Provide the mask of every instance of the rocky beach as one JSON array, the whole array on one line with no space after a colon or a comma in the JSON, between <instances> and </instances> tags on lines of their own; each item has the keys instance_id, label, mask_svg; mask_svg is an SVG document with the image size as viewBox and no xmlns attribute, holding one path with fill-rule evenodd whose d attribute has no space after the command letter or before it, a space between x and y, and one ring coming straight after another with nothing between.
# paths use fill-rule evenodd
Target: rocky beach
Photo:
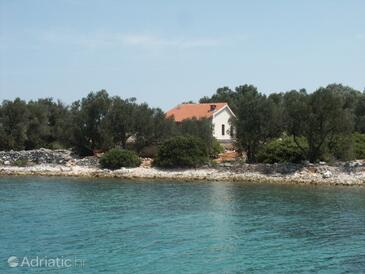
<instances>
[{"instance_id":1,"label":"rocky beach","mask_svg":"<svg viewBox=\"0 0 365 274\"><path fill-rule=\"evenodd\" d=\"M196 169L162 169L151 167L151 159L143 159L141 166L136 168L123 168L115 170L102 169L99 165L98 158L94 156L90 157L80 158L72 154L71 150L60 150L38 149L39 150L19 151L4 151L0 152L0 176L63 176L86 177L102 177L132 179L150 179L148 180L161 179L187 181L197 180L202 181L230 181L260 183L297 184L334 185L365 186L365 162L361 160L346 162L337 162L330 165L323 162L316 164L307 163L301 164L249 164L238 161L225 162L206 166Z\"/></svg>"}]
</instances>

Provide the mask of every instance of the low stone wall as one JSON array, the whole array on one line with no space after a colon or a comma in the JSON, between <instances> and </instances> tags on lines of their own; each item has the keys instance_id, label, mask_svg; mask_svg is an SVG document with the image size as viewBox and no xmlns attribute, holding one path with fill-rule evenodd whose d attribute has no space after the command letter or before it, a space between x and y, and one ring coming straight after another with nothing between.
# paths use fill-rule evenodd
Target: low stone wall
<instances>
[{"instance_id":1,"label":"low stone wall","mask_svg":"<svg viewBox=\"0 0 365 274\"><path fill-rule=\"evenodd\" d=\"M74 154L73 154L71 150L53 150L42 148L37 150L9 151L0 151L0 165L11 166L24 165L22 164L26 163L26 165L53 164L69 166L75 165L84 166L90 166L97 167L99 163L97 157L89 157L81 158Z\"/></svg>"},{"instance_id":2,"label":"low stone wall","mask_svg":"<svg viewBox=\"0 0 365 274\"><path fill-rule=\"evenodd\" d=\"M41 148L41 149L34 150L12 151L14 150L8 151L0 151L0 164L7 165L13 165L20 161L26 161L30 163L39 164L66 164L70 160L74 158L71 155L71 151L67 150L53 150Z\"/></svg>"}]
</instances>

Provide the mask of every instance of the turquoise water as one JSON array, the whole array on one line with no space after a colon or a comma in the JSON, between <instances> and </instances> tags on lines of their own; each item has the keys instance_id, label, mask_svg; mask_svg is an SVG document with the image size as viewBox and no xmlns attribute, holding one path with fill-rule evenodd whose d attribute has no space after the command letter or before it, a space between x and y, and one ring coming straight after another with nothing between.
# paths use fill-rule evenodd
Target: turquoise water
<instances>
[{"instance_id":1,"label":"turquoise water","mask_svg":"<svg viewBox=\"0 0 365 274\"><path fill-rule=\"evenodd\" d=\"M119 180L21 177L17 178L0 178L0 273L37 272L49 273L53 268L62 273L235 273L293 273L310 272L333 273L365 273L365 188L335 187L284 186L225 183L130 182ZM26 258L35 260L37 256L44 259L69 259L73 262L62 267L19 265ZM17 256L18 266L10 268L7 261L10 256Z\"/></svg>"}]
</instances>

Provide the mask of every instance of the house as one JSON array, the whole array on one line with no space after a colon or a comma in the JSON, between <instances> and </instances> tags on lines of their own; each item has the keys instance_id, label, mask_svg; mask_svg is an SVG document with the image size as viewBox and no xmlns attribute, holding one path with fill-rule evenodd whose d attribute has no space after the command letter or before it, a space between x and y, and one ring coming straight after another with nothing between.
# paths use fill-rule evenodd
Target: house
<instances>
[{"instance_id":1,"label":"house","mask_svg":"<svg viewBox=\"0 0 365 274\"><path fill-rule=\"evenodd\" d=\"M234 129L230 122L232 117L235 117L235 115L229 107L228 104L223 102L224 103L210 103L188 104L181 104L170 110L166 114L167 117L173 117L176 122L180 122L184 120L194 118L199 119L206 118L211 119L213 128L213 135L219 142L224 143L231 143L234 138Z\"/></svg>"}]
</instances>

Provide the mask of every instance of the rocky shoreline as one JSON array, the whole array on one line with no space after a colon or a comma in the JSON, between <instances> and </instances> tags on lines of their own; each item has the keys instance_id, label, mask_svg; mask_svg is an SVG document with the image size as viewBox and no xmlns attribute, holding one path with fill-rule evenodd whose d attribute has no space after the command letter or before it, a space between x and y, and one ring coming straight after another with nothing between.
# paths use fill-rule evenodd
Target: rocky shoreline
<instances>
[{"instance_id":1,"label":"rocky shoreline","mask_svg":"<svg viewBox=\"0 0 365 274\"><path fill-rule=\"evenodd\" d=\"M342 162L330 165L324 163L316 164L248 164L237 162L227 162L211 166L207 166L197 169L179 169L169 170L154 168L149 165L149 160L145 159L141 167L135 168L123 168L113 171L100 168L96 157L78 158L67 150L57 150L39 149L41 150L0 152L0 176L63 176L86 177L121 178L126 179L173 180L190 181L194 180L205 181L227 181L260 183L295 184L334 185L365 186L365 161Z\"/></svg>"}]
</instances>

